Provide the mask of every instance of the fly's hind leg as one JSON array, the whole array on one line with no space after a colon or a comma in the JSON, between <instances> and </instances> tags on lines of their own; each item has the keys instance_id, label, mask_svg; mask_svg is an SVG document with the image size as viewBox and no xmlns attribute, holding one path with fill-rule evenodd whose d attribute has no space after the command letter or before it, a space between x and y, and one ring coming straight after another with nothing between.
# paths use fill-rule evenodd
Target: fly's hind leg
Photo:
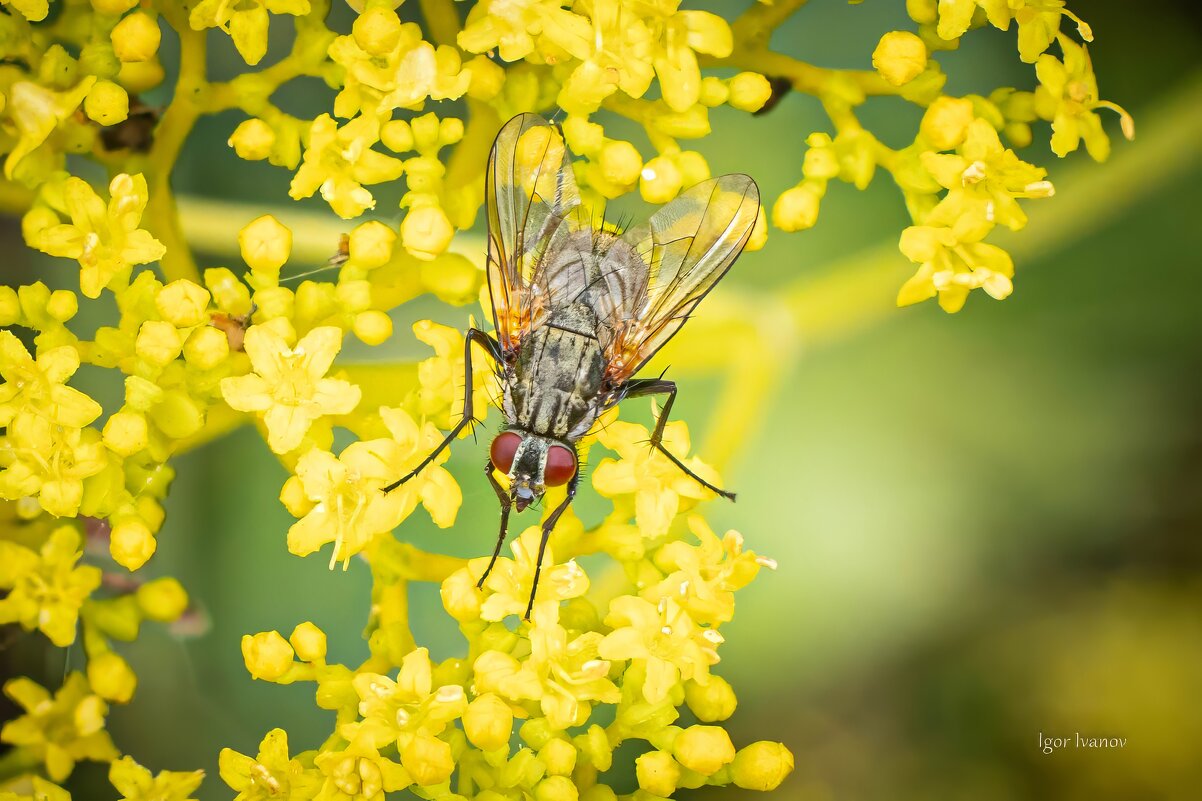
<instances>
[{"instance_id":1,"label":"fly's hind leg","mask_svg":"<svg viewBox=\"0 0 1202 801\"><path fill-rule=\"evenodd\" d=\"M532 586L528 604L523 619L529 620L536 595L544 556L548 539L558 520L566 510L573 500L577 490L580 472L578 469L568 483L564 500L557 506L542 525L541 536Z\"/></svg>"},{"instance_id":2,"label":"fly's hind leg","mask_svg":"<svg viewBox=\"0 0 1202 801\"><path fill-rule=\"evenodd\" d=\"M691 470L662 444L663 433L677 392L676 382L662 379L634 379L627 383L623 399L635 397L657 395L666 395L667 399L661 409L650 439L651 446L657 449L676 465L681 471L701 485L719 495L732 501L736 500L736 494L722 489L706 481Z\"/></svg>"},{"instance_id":3,"label":"fly's hind leg","mask_svg":"<svg viewBox=\"0 0 1202 801\"><path fill-rule=\"evenodd\" d=\"M471 348L473 341L481 345L497 364L502 363L503 358L499 344L492 337L482 330L472 328L466 333L464 347L465 377L465 399L461 418L436 448L432 451L410 472L396 481L383 488L384 493L390 492L411 479L419 473L427 466L458 436L462 429L474 420L473 407L473 380Z\"/></svg>"}]
</instances>

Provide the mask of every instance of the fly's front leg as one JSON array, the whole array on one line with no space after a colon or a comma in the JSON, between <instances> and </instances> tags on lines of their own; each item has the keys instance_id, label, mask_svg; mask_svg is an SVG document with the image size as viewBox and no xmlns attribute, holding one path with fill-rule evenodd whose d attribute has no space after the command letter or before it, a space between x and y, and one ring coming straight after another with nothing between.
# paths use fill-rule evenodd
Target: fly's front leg
<instances>
[{"instance_id":1,"label":"fly's front leg","mask_svg":"<svg viewBox=\"0 0 1202 801\"><path fill-rule=\"evenodd\" d=\"M477 587L481 587L493 568L507 536L507 527L512 501L508 494L494 475L495 468L490 458L486 461L485 472L501 506L501 515L500 528L495 548L489 563L478 582Z\"/></svg>"},{"instance_id":2,"label":"fly's front leg","mask_svg":"<svg viewBox=\"0 0 1202 801\"><path fill-rule=\"evenodd\" d=\"M503 359L499 344L488 333L472 327L466 334L464 348L465 374L465 399L461 418L436 448L430 453L410 472L382 489L385 493L389 492L413 478L427 466L455 439L465 426L474 420L473 403L472 343L477 342L485 349L497 364L502 363Z\"/></svg>"},{"instance_id":3,"label":"fly's front leg","mask_svg":"<svg viewBox=\"0 0 1202 801\"><path fill-rule=\"evenodd\" d=\"M558 520L570 505L576 493L580 473L579 468L567 484L566 497L553 511L542 525L541 538L536 561L536 567L528 604L523 618L529 620L536 594L546 547L550 535Z\"/></svg>"},{"instance_id":4,"label":"fly's front leg","mask_svg":"<svg viewBox=\"0 0 1202 801\"><path fill-rule=\"evenodd\" d=\"M657 419L650 441L651 446L657 449L663 454L688 476L706 488L725 498L734 501L736 497L735 493L724 490L706 481L691 470L662 444L662 438L677 391L675 382L662 379L634 379L627 383L623 398L657 395L668 395Z\"/></svg>"}]
</instances>

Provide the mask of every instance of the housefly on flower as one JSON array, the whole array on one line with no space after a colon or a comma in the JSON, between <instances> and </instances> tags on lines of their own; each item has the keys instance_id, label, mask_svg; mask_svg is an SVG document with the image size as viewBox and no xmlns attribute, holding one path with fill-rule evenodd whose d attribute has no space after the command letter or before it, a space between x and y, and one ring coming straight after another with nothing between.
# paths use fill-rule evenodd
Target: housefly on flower
<instances>
[{"instance_id":1,"label":"housefly on flower","mask_svg":"<svg viewBox=\"0 0 1202 801\"><path fill-rule=\"evenodd\" d=\"M418 474L473 420L471 342L480 344L496 363L506 427L493 439L485 471L501 505L500 529L493 556L479 583L489 575L505 539L511 507L520 512L542 496L547 487L566 485L566 498L545 518L526 618L532 608L548 536L575 496L580 476L577 444L602 413L627 398L656 395L666 396L649 442L698 484L733 501L734 496L697 476L661 443L677 389L674 381L634 377L641 367L675 335L704 297L724 275L747 244L759 212L759 192L752 178L737 173L698 183L655 212L645 223L620 233L594 226L590 212L582 205L560 130L540 117L525 113L510 120L496 137L487 166L488 278L496 337L472 327L465 338L465 402L462 417L439 446L406 475L384 489L389 492ZM508 474L507 490L494 473Z\"/></svg>"}]
</instances>

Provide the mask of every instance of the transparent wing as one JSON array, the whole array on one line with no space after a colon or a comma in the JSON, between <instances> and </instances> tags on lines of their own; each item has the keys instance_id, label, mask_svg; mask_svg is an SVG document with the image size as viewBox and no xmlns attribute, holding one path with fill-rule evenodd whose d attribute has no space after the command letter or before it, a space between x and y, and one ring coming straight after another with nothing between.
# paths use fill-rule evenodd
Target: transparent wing
<instances>
[{"instance_id":1,"label":"transparent wing","mask_svg":"<svg viewBox=\"0 0 1202 801\"><path fill-rule=\"evenodd\" d=\"M489 159L486 181L488 225L488 278L496 331L501 346L506 352L516 348L523 335L542 322L551 306L546 276L540 276L547 255L562 252L576 225L567 220L579 218L580 199L560 130L536 114L520 114L504 125L496 138Z\"/></svg>"},{"instance_id":2,"label":"transparent wing","mask_svg":"<svg viewBox=\"0 0 1202 801\"><path fill-rule=\"evenodd\" d=\"M613 334L605 344L611 382L620 383L636 373L678 331L701 300L718 283L742 251L751 234L759 212L759 193L755 182L744 174L729 174L697 184L654 213L648 221L622 235L646 264L647 278L640 290L622 297L622 308L615 316Z\"/></svg>"}]
</instances>

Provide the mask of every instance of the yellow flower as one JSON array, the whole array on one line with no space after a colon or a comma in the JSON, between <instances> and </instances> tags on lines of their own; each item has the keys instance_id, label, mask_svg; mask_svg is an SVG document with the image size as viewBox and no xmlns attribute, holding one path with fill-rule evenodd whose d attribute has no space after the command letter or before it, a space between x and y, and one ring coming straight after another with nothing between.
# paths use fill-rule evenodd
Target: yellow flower
<instances>
[{"instance_id":1,"label":"yellow flower","mask_svg":"<svg viewBox=\"0 0 1202 801\"><path fill-rule=\"evenodd\" d=\"M480 608L480 617L489 621L499 621L511 614L524 615L529 602L541 534L540 526L531 526L514 539L510 546L515 558L498 557L483 586L487 596ZM587 591L589 583L584 571L572 560L562 565L555 565L551 547L549 543L543 555L543 562L534 609L557 607L560 601L580 596ZM470 561L469 570L473 577L481 576L489 561L489 556Z\"/></svg>"},{"instance_id":2,"label":"yellow flower","mask_svg":"<svg viewBox=\"0 0 1202 801\"><path fill-rule=\"evenodd\" d=\"M1099 100L1097 83L1087 49L1062 36L1059 40L1064 56L1063 62L1048 54L1040 56L1035 66L1040 85L1035 92L1035 111L1038 116L1052 123L1053 133L1051 144L1053 152L1062 157L1076 150L1082 139L1090 156L1096 161L1104 161L1110 153L1110 143L1096 109L1107 108L1119 114L1123 134L1128 139L1134 138L1134 123L1129 114L1115 103Z\"/></svg>"},{"instance_id":3,"label":"yellow flower","mask_svg":"<svg viewBox=\"0 0 1202 801\"><path fill-rule=\"evenodd\" d=\"M652 538L663 536L677 514L690 508L700 500L712 496L711 492L686 475L662 453L649 447L649 433L644 426L616 420L597 433L598 443L620 455L618 460L607 458L601 461L593 472L592 483L600 495L615 499L615 506L624 511L632 509L637 524L645 537ZM696 457L688 458L690 446L687 425L681 420L666 425L663 442L666 448L701 477L717 485L719 478L715 471Z\"/></svg>"},{"instance_id":4,"label":"yellow flower","mask_svg":"<svg viewBox=\"0 0 1202 801\"><path fill-rule=\"evenodd\" d=\"M72 222L51 226L37 233L29 245L49 254L77 260L81 266L80 289L88 298L97 298L104 287L115 288L127 284L132 266L156 261L163 256L165 249L149 232L138 227L148 199L146 179L141 175L118 174L109 184L110 198L107 206L87 182L73 176L66 179L62 192L63 210Z\"/></svg>"},{"instance_id":5,"label":"yellow flower","mask_svg":"<svg viewBox=\"0 0 1202 801\"><path fill-rule=\"evenodd\" d=\"M394 181L403 174L403 161L370 149L378 140L380 126L374 116L361 115L340 127L330 115L324 113L312 122L303 162L292 180L289 195L295 199L311 197L319 188L322 196L341 218L350 219L375 206L375 200L363 185Z\"/></svg>"},{"instance_id":6,"label":"yellow flower","mask_svg":"<svg viewBox=\"0 0 1202 801\"><path fill-rule=\"evenodd\" d=\"M914 79L926 69L928 56L926 46L918 36L906 31L891 31L882 36L872 56L873 67L892 85L901 86Z\"/></svg>"},{"instance_id":7,"label":"yellow flower","mask_svg":"<svg viewBox=\"0 0 1202 801\"><path fill-rule=\"evenodd\" d=\"M0 602L0 623L18 622L27 630L40 629L58 648L74 643L79 610L92 591L101 584L101 570L93 565L76 565L82 556L80 535L73 526L68 525L55 529L38 553L10 541L0 541L0 587L9 591Z\"/></svg>"},{"instance_id":8,"label":"yellow flower","mask_svg":"<svg viewBox=\"0 0 1202 801\"><path fill-rule=\"evenodd\" d=\"M30 21L35 22L43 20L48 15L49 4L49 0L5 0L5 5L10 5Z\"/></svg>"},{"instance_id":9,"label":"yellow flower","mask_svg":"<svg viewBox=\"0 0 1202 801\"><path fill-rule=\"evenodd\" d=\"M329 48L330 58L345 69L343 88L334 101L334 115L348 119L359 113L386 117L395 109L419 109L426 99L436 100L457 99L467 92L472 74L463 68L457 51L451 47L436 48L424 40L420 26L415 23L401 24L395 13L388 8L374 7L356 19L352 35L337 37Z\"/></svg>"},{"instance_id":10,"label":"yellow flower","mask_svg":"<svg viewBox=\"0 0 1202 801\"><path fill-rule=\"evenodd\" d=\"M313 422L326 415L349 414L359 402L362 390L346 381L325 377L341 347L343 333L336 327L326 326L313 329L291 349L278 333L268 326L252 326L246 333L243 347L250 358L252 371L248 375L223 378L219 387L225 400L235 410L260 414L268 431L268 446L278 454L287 453L300 445Z\"/></svg>"},{"instance_id":11,"label":"yellow flower","mask_svg":"<svg viewBox=\"0 0 1202 801\"><path fill-rule=\"evenodd\" d=\"M281 496L292 513L302 518L288 530L288 549L301 557L315 551L328 542L335 542L330 564L342 560L346 565L351 557L366 548L375 537L396 527L421 502L438 526L451 526L463 497L450 473L440 466L448 457L447 451L415 477L386 495L381 489L409 472L430 452L442 437L431 423L420 427L404 410L384 408L379 411L393 438L354 442L337 457L318 448L305 452L297 462L296 476L287 482Z\"/></svg>"},{"instance_id":12,"label":"yellow flower","mask_svg":"<svg viewBox=\"0 0 1202 801\"><path fill-rule=\"evenodd\" d=\"M71 796L66 790L34 774L29 780L32 787L32 795L19 795L15 792L9 791L0 791L0 801L71 801Z\"/></svg>"},{"instance_id":13,"label":"yellow flower","mask_svg":"<svg viewBox=\"0 0 1202 801\"><path fill-rule=\"evenodd\" d=\"M433 687L432 667L427 649L418 648L405 655L396 681L384 675L367 672L356 674L352 683L360 701L357 709L363 720L340 727L340 734L350 741L379 749L395 744L401 754L403 767L421 784L435 784L448 779L453 762L442 776L422 776L424 768L421 760L412 759L410 755L414 742L419 741L416 749L437 752L442 749L428 741L435 740L454 721L466 712L468 704L464 688L456 684Z\"/></svg>"},{"instance_id":14,"label":"yellow flower","mask_svg":"<svg viewBox=\"0 0 1202 801\"><path fill-rule=\"evenodd\" d=\"M126 756L113 762L109 771L110 782L122 796L121 801L195 801L191 796L203 780L204 772L199 770L190 772L162 771L155 775L151 771L139 765L132 757Z\"/></svg>"},{"instance_id":15,"label":"yellow flower","mask_svg":"<svg viewBox=\"0 0 1202 801\"><path fill-rule=\"evenodd\" d=\"M77 760L108 762L119 756L105 727L105 717L108 707L102 699L91 692L84 676L74 671L66 679L63 685L53 696L45 689L31 680L23 677L9 680L4 686L4 693L25 710L25 714L5 724L0 733L0 741L27 749L44 764L47 775L55 782L61 782L71 773Z\"/></svg>"},{"instance_id":16,"label":"yellow flower","mask_svg":"<svg viewBox=\"0 0 1202 801\"><path fill-rule=\"evenodd\" d=\"M208 28L219 28L229 34L235 46L248 65L256 65L266 53L268 36L269 13L302 16L310 13L310 0L249 0L239 3L234 3L227 0L201 0L191 11L189 21L191 29L199 31Z\"/></svg>"},{"instance_id":17,"label":"yellow flower","mask_svg":"<svg viewBox=\"0 0 1202 801\"><path fill-rule=\"evenodd\" d=\"M400 792L412 783L411 777L401 765L381 755L375 750L361 743L353 743L342 750L326 750L316 755L314 762L324 777L321 788L315 797L315 801L385 801L385 793Z\"/></svg>"},{"instance_id":18,"label":"yellow flower","mask_svg":"<svg viewBox=\"0 0 1202 801\"><path fill-rule=\"evenodd\" d=\"M241 649L245 666L253 678L268 681L274 681L284 676L293 666L294 652L289 642L280 635L278 631L273 630L252 635L243 635L241 642Z\"/></svg>"},{"instance_id":19,"label":"yellow flower","mask_svg":"<svg viewBox=\"0 0 1202 801\"><path fill-rule=\"evenodd\" d=\"M978 241L985 231L979 230L962 239L952 229L943 227L913 226L902 231L900 250L912 261L920 264L919 270L900 288L897 305L909 305L938 295L940 307L951 314L962 308L970 291L979 287L992 297L999 300L1006 298L1012 291L1013 263L1008 253L997 246Z\"/></svg>"},{"instance_id":20,"label":"yellow flower","mask_svg":"<svg viewBox=\"0 0 1202 801\"><path fill-rule=\"evenodd\" d=\"M414 337L434 349L435 355L420 362L418 366L419 386L417 408L419 416L430 419L441 428L448 428L459 419L463 409L464 337L461 330L422 319L413 325ZM477 420L484 421L499 389L496 372L490 359L478 345L473 345L473 413Z\"/></svg>"},{"instance_id":21,"label":"yellow flower","mask_svg":"<svg viewBox=\"0 0 1202 801\"><path fill-rule=\"evenodd\" d=\"M1050 197L1054 192L1052 184L1045 180L1046 170L1024 162L1011 150L1003 147L995 129L983 119L976 119L969 127L966 138L957 155L925 152L921 155L922 164L937 182L950 192L923 221L926 225L954 227L959 234L998 223L1017 231L1026 225L1027 218L1016 199Z\"/></svg>"},{"instance_id":22,"label":"yellow flower","mask_svg":"<svg viewBox=\"0 0 1202 801\"><path fill-rule=\"evenodd\" d=\"M1032 63L1048 48L1059 33L1063 17L1067 17L1075 23L1079 34L1085 41L1093 41L1092 31L1086 23L1065 7L1065 0L977 0L978 4L984 9L991 24L1002 30L1007 30L1012 17L1018 24L1018 51L1023 62Z\"/></svg>"},{"instance_id":23,"label":"yellow flower","mask_svg":"<svg viewBox=\"0 0 1202 801\"><path fill-rule=\"evenodd\" d=\"M320 784L320 779L306 769L296 760L289 757L287 734L284 730L276 728L268 732L261 742L257 756L253 759L228 748L222 749L219 758L219 772L223 781L238 793L234 801L305 801L312 798Z\"/></svg>"},{"instance_id":24,"label":"yellow flower","mask_svg":"<svg viewBox=\"0 0 1202 801\"><path fill-rule=\"evenodd\" d=\"M43 417L23 413L15 417L8 429L7 441L0 447L0 465L8 468L0 474L0 497L11 499L37 495L44 510L57 517L71 517L77 513L83 498L83 483L85 479L102 471L108 462L100 431L55 425Z\"/></svg>"},{"instance_id":25,"label":"yellow flower","mask_svg":"<svg viewBox=\"0 0 1202 801\"><path fill-rule=\"evenodd\" d=\"M520 662L508 654L497 651L486 651L475 660L473 667L477 692L492 692L509 699L535 701L551 729L559 731L584 723L589 717L594 702L613 704L620 700L620 691L609 678L610 662L598 655L602 637L598 632L588 632L572 637L556 620L556 607L536 603L530 633L531 656Z\"/></svg>"},{"instance_id":26,"label":"yellow flower","mask_svg":"<svg viewBox=\"0 0 1202 801\"><path fill-rule=\"evenodd\" d=\"M87 395L64 383L79 369L80 361L77 349L68 345L40 351L35 360L16 336L5 329L0 334L0 374L6 383L0 384L0 426L8 427L16 414L27 413L43 416L55 425L77 428L87 425L97 418L102 411L100 405Z\"/></svg>"},{"instance_id":27,"label":"yellow flower","mask_svg":"<svg viewBox=\"0 0 1202 801\"><path fill-rule=\"evenodd\" d=\"M654 603L635 596L621 596L612 601L604 623L614 629L600 642L599 653L603 659L628 660L645 665L646 675L642 690L643 697L652 704L664 701L671 689L685 680L691 679L704 683L708 676L709 666L718 662L717 648L724 639L715 629L699 627L675 599L667 598Z\"/></svg>"},{"instance_id":28,"label":"yellow flower","mask_svg":"<svg viewBox=\"0 0 1202 801\"><path fill-rule=\"evenodd\" d=\"M560 0L485 0L474 5L468 13L466 23L457 38L458 45L468 52L481 53L497 49L501 60L509 62L519 61L534 52L536 36L544 20L560 16L563 11Z\"/></svg>"},{"instance_id":29,"label":"yellow flower","mask_svg":"<svg viewBox=\"0 0 1202 801\"><path fill-rule=\"evenodd\" d=\"M59 125L74 115L96 81L95 76L86 76L71 89L58 92L32 82L20 81L13 83L7 92L8 115L17 129L17 141L9 152L4 165L4 176L10 180L18 176L18 168L24 159L42 146ZM46 15L46 0L24 0L23 4L40 5L42 18ZM35 180L40 180L45 176L37 175Z\"/></svg>"},{"instance_id":30,"label":"yellow flower","mask_svg":"<svg viewBox=\"0 0 1202 801\"><path fill-rule=\"evenodd\" d=\"M734 612L734 592L749 584L755 577L762 564L775 565L772 561L757 557L753 551L743 551L743 536L732 529L720 539L701 517L694 515L688 519L689 528L701 544L694 546L681 541L670 542L659 549L653 556L653 563L666 574L661 582L642 591L640 595L653 602L674 598L682 605L691 619L700 624L714 626L730 620Z\"/></svg>"}]
</instances>

